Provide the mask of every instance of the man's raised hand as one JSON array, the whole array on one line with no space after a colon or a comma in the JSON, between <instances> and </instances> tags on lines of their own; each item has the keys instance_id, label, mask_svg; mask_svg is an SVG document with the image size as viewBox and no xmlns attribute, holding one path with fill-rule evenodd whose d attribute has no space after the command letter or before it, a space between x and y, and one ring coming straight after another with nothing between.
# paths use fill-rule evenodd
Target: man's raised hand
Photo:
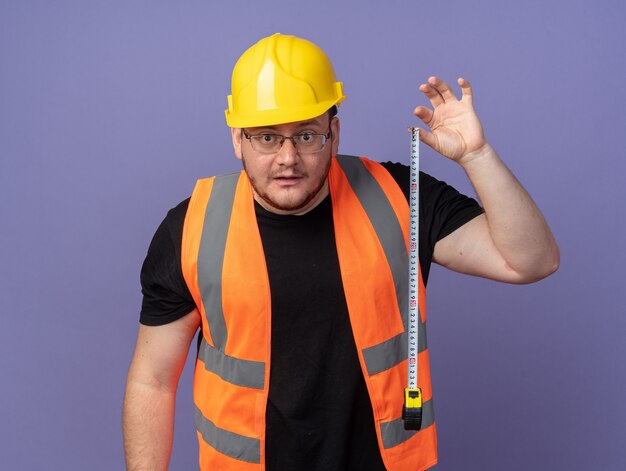
<instances>
[{"instance_id":1,"label":"man's raised hand","mask_svg":"<svg viewBox=\"0 0 626 471\"><path fill-rule=\"evenodd\" d=\"M434 76L430 76L426 83L420 85L419 89L430 101L432 109L425 106L417 106L413 113L430 128L430 132L420 128L420 139L439 153L452 160L462 164L470 160L482 150L487 144L480 121L474 109L473 104L472 88L469 82L463 78L459 78L457 81L461 88L462 96L459 100L446 82Z\"/></svg>"}]
</instances>

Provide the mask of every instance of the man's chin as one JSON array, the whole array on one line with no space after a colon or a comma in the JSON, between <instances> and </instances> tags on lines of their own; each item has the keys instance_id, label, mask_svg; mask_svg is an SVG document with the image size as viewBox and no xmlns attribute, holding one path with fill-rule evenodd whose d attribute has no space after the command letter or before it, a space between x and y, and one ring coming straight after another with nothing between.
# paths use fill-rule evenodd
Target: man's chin
<instances>
[{"instance_id":1,"label":"man's chin","mask_svg":"<svg viewBox=\"0 0 626 471\"><path fill-rule=\"evenodd\" d=\"M263 205L267 209L271 211L272 209L277 210L283 212L295 212L304 208L308 205L313 198L313 196L308 196L303 199L296 200L288 198L284 199L280 199L272 198L266 195L260 195L261 198L264 204Z\"/></svg>"},{"instance_id":2,"label":"man's chin","mask_svg":"<svg viewBox=\"0 0 626 471\"><path fill-rule=\"evenodd\" d=\"M270 185L267 189L268 191L259 191L260 189L254 180L250 180L255 191L255 199L267 210L279 214L304 214L321 202L324 190L324 180L315 188L308 192L303 188L296 188L292 187L284 188L275 188Z\"/></svg>"}]
</instances>

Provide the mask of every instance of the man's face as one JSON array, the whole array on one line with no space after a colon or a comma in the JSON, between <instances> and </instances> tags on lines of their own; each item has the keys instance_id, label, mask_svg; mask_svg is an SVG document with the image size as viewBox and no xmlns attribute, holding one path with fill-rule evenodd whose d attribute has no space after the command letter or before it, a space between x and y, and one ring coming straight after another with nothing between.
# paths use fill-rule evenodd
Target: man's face
<instances>
[{"instance_id":1,"label":"man's face","mask_svg":"<svg viewBox=\"0 0 626 471\"><path fill-rule=\"evenodd\" d=\"M292 136L305 132L327 135L331 130L331 137L326 143L322 151L313 154L301 153L296 150L291 140L286 139L278 152L274 154L263 154L253 149L249 140L242 135L242 129L232 128L233 146L237 157L241 160L253 187L256 201L266 209L274 213L295 215L304 214L319 204L328 194L328 184L327 179L332 155L337 155L339 140L339 120L335 117L330 119L328 113L313 119L273 126L245 128L247 135L273 134Z\"/></svg>"}]
</instances>

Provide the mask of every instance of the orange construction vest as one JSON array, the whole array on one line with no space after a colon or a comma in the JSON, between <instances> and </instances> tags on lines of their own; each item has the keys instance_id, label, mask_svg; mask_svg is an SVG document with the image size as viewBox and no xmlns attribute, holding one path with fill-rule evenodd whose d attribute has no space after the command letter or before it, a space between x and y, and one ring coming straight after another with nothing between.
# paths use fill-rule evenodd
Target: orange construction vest
<instances>
[{"instance_id":1,"label":"orange construction vest","mask_svg":"<svg viewBox=\"0 0 626 471\"><path fill-rule=\"evenodd\" d=\"M255 214L253 191L244 171L199 180L191 197L184 225L181 254L183 275L202 317L202 330L194 377L195 421L199 443L200 470L265 470L266 405L269 391L271 317L270 288L262 244ZM405 431L401 417L404 387L407 383L408 242L409 210L405 196L391 175L379 164L363 158L338 156L332 159L329 183L339 264L352 328L361 366L371 401L378 442L383 461L389 470L415 471L427 469L437 463L436 438L428 356L424 324L426 319L425 290L420 271L420 342L418 383L424 395L422 431Z\"/></svg>"}]
</instances>

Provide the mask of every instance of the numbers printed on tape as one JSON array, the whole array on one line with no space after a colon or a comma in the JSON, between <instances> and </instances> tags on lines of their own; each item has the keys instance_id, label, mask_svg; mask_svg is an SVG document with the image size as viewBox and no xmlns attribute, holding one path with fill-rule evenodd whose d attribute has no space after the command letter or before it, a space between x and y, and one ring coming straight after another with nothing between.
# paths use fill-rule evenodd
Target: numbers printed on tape
<instances>
[{"instance_id":1,"label":"numbers printed on tape","mask_svg":"<svg viewBox=\"0 0 626 471\"><path fill-rule=\"evenodd\" d=\"M418 262L419 256L418 252L419 222L419 130L413 127L411 142L410 171L410 190L409 201L410 213L409 236L409 298L408 327L408 388L413 389L417 388L418 366L417 357L419 349L418 340L418 310L419 302L418 273L419 267Z\"/></svg>"}]
</instances>

